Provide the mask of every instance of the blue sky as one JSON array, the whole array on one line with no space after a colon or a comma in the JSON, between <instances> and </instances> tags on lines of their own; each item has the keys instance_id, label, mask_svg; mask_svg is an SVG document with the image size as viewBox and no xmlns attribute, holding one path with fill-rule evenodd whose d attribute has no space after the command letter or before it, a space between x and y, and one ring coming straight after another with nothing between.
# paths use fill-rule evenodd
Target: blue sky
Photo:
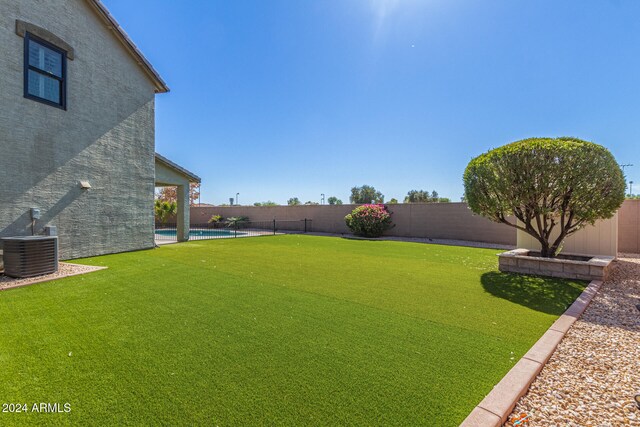
<instances>
[{"instance_id":1,"label":"blue sky","mask_svg":"<svg viewBox=\"0 0 640 427\"><path fill-rule=\"evenodd\" d=\"M471 157L514 140L535 136L575 136L608 146L619 162L636 164L625 173L640 186L640 52L640 1L630 0L517 1L511 0L392 0L234 1L103 0L108 8L167 82L172 92L156 96L156 150L203 177L202 201L219 204L240 193L240 204L271 200L282 203L292 196L319 202L321 192L347 201L351 186L367 184L377 187L387 198L401 198L411 189L434 190L457 201L462 194L462 173Z\"/></svg>"}]
</instances>

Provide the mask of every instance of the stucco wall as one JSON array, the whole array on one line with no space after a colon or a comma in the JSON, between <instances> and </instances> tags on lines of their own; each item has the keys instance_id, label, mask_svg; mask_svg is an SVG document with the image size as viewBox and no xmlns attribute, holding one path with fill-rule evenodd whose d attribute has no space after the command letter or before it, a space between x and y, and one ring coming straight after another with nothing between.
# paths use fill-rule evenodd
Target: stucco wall
<instances>
[{"instance_id":1,"label":"stucco wall","mask_svg":"<svg viewBox=\"0 0 640 427\"><path fill-rule=\"evenodd\" d=\"M640 200L626 200L618 213L618 251L625 253L640 253Z\"/></svg>"},{"instance_id":2,"label":"stucco wall","mask_svg":"<svg viewBox=\"0 0 640 427\"><path fill-rule=\"evenodd\" d=\"M31 234L29 207L39 207L43 218L36 223L36 234L47 224L56 225L59 233L60 253L62 259L153 247L154 139L154 86L141 69L83 0L40 1L36 0L0 0L0 236ZM75 60L67 60L67 112L23 97L23 39L15 33L16 18L46 29L70 44L75 49ZM89 181L92 187L89 191L80 190L79 180Z\"/></svg>"},{"instance_id":3,"label":"stucco wall","mask_svg":"<svg viewBox=\"0 0 640 427\"><path fill-rule=\"evenodd\" d=\"M385 234L406 237L423 237L487 242L512 245L516 244L515 228L493 222L472 213L465 203L439 203L435 204L407 204L389 205L395 227ZM251 207L247 206L225 207L191 207L191 224L206 223L212 215L233 216L247 216L254 221L312 219L312 230L318 232L349 233L343 218L358 205L322 206L304 206Z\"/></svg>"}]
</instances>

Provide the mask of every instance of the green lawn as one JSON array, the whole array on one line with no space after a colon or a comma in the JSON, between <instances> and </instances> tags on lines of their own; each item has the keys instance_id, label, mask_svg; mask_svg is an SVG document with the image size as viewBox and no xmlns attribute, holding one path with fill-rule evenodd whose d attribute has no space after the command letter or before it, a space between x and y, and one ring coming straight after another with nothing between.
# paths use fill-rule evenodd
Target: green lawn
<instances>
[{"instance_id":1,"label":"green lawn","mask_svg":"<svg viewBox=\"0 0 640 427\"><path fill-rule=\"evenodd\" d=\"M81 263L109 266L107 270L0 293L0 401L31 404L45 402L71 403L71 413L0 413L0 425L24 424L181 425L458 425L584 288L585 283L531 278L498 273L496 250L396 242L348 240L337 238L291 235L270 237L198 241L151 250L85 259Z\"/></svg>"}]
</instances>

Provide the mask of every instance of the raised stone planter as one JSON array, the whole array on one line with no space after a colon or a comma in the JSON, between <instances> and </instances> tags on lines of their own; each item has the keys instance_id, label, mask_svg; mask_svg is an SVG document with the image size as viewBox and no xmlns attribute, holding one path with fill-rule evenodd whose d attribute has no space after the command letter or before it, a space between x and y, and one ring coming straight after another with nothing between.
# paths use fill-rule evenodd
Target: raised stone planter
<instances>
[{"instance_id":1,"label":"raised stone planter","mask_svg":"<svg viewBox=\"0 0 640 427\"><path fill-rule=\"evenodd\" d=\"M531 250L523 249L517 249L499 254L499 271L542 276L574 279L587 280L606 280L610 264L615 258L608 256L580 257L570 257L577 259L557 258L546 258L530 255ZM582 258L585 260L580 260L576 258Z\"/></svg>"}]
</instances>

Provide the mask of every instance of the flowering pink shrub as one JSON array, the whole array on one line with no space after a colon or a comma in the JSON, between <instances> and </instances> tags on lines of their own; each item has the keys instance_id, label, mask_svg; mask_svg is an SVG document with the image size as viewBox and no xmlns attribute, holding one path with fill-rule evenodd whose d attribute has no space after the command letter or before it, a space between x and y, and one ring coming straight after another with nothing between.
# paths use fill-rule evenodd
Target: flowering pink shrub
<instances>
[{"instance_id":1,"label":"flowering pink shrub","mask_svg":"<svg viewBox=\"0 0 640 427\"><path fill-rule=\"evenodd\" d=\"M384 205L380 204L366 204L356 208L349 214L345 218L346 224L354 234L367 237L380 237L384 231L392 227L391 220L391 216Z\"/></svg>"}]
</instances>

